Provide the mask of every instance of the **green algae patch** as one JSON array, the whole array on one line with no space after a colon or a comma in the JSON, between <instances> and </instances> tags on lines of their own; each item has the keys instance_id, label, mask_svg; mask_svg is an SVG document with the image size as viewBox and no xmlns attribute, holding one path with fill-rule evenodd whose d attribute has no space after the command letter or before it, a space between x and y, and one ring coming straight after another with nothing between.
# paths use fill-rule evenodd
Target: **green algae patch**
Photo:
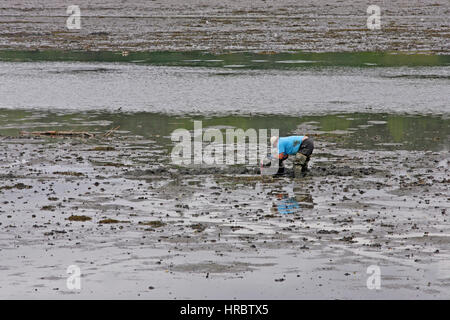
<instances>
[{"instance_id":1,"label":"green algae patch","mask_svg":"<svg viewBox=\"0 0 450 320\"><path fill-rule=\"evenodd\" d=\"M0 190L5 190L18 189L20 190L25 189L31 189L32 187L33 186L26 185L22 183L17 183L17 184L10 186L6 186L0 187Z\"/></svg>"},{"instance_id":2,"label":"green algae patch","mask_svg":"<svg viewBox=\"0 0 450 320\"><path fill-rule=\"evenodd\" d=\"M190 227L196 231L194 232L203 232L207 227L206 225L199 223L195 224L192 224Z\"/></svg>"},{"instance_id":3,"label":"green algae patch","mask_svg":"<svg viewBox=\"0 0 450 320\"><path fill-rule=\"evenodd\" d=\"M74 221L82 221L80 222L88 221L92 220L92 218L87 216L81 215L73 215L68 218L65 220Z\"/></svg>"},{"instance_id":4,"label":"green algae patch","mask_svg":"<svg viewBox=\"0 0 450 320\"><path fill-rule=\"evenodd\" d=\"M122 221L114 219L107 218L109 219L104 219L99 221L99 224L109 224L126 223L131 223L128 221Z\"/></svg>"},{"instance_id":5,"label":"green algae patch","mask_svg":"<svg viewBox=\"0 0 450 320\"><path fill-rule=\"evenodd\" d=\"M46 205L42 207L41 210L46 211L53 211L57 208L55 206L51 205Z\"/></svg>"},{"instance_id":6,"label":"green algae patch","mask_svg":"<svg viewBox=\"0 0 450 320\"><path fill-rule=\"evenodd\" d=\"M70 176L84 176L84 174L79 172L65 171L66 172L57 171L55 172L54 173L54 174Z\"/></svg>"},{"instance_id":7,"label":"green algae patch","mask_svg":"<svg viewBox=\"0 0 450 320\"><path fill-rule=\"evenodd\" d=\"M123 163L111 162L106 162L94 161L90 161L94 164L92 165L102 166L119 167L129 167L129 165L121 164Z\"/></svg>"},{"instance_id":8,"label":"green algae patch","mask_svg":"<svg viewBox=\"0 0 450 320\"><path fill-rule=\"evenodd\" d=\"M146 221L144 222L139 222L140 225L144 225L154 227L152 228L156 228L161 227L166 225L166 224L160 221Z\"/></svg>"},{"instance_id":9,"label":"green algae patch","mask_svg":"<svg viewBox=\"0 0 450 320\"><path fill-rule=\"evenodd\" d=\"M94 147L88 150L89 151L113 151L117 150L113 147L109 146L98 146Z\"/></svg>"}]
</instances>

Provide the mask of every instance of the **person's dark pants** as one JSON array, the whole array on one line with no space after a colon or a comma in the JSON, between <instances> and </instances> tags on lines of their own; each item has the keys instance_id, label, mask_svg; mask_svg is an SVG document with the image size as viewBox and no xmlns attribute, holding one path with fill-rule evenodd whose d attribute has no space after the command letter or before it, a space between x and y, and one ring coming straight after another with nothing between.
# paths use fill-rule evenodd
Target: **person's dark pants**
<instances>
[{"instance_id":1,"label":"person's dark pants","mask_svg":"<svg viewBox=\"0 0 450 320\"><path fill-rule=\"evenodd\" d=\"M299 153L303 154L303 155L307 156L308 160L309 160L312 153L313 153L314 147L314 142L312 138L310 137L306 138L308 139L303 140L303 141L299 149Z\"/></svg>"},{"instance_id":2,"label":"person's dark pants","mask_svg":"<svg viewBox=\"0 0 450 320\"><path fill-rule=\"evenodd\" d=\"M312 138L310 137L306 138L308 139L303 140L303 141L299 149L299 153L302 155L306 156L306 161L301 161L301 165L302 167L301 171L306 173L309 161L314 149L314 142Z\"/></svg>"}]
</instances>

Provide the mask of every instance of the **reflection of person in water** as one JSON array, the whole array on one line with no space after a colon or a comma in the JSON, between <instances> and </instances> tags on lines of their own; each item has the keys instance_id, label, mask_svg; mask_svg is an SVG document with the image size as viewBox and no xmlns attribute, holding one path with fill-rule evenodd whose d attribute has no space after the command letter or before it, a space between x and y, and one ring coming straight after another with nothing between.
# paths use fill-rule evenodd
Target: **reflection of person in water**
<instances>
[{"instance_id":1,"label":"reflection of person in water","mask_svg":"<svg viewBox=\"0 0 450 320\"><path fill-rule=\"evenodd\" d=\"M277 208L279 213L284 214L294 213L300 209L300 205L294 197L288 198L287 194L278 194L278 197L280 201L277 203Z\"/></svg>"},{"instance_id":2,"label":"reflection of person in water","mask_svg":"<svg viewBox=\"0 0 450 320\"><path fill-rule=\"evenodd\" d=\"M314 144L313 139L307 136L294 136L282 137L272 136L270 140L272 147L276 147L278 151L279 165L278 174L284 173L284 167L283 162L291 155L295 156L294 161L294 175L299 177L302 172L306 172L309 160L312 153L314 149Z\"/></svg>"}]
</instances>

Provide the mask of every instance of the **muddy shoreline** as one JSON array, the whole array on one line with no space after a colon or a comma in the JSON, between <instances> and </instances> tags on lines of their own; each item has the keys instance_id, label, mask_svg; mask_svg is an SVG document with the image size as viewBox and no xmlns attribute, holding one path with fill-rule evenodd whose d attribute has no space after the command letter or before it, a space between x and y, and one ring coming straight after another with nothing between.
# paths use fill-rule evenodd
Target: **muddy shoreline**
<instances>
[{"instance_id":1,"label":"muddy shoreline","mask_svg":"<svg viewBox=\"0 0 450 320\"><path fill-rule=\"evenodd\" d=\"M0 196L2 203L0 216L2 271L0 297L5 298L23 297L82 298L253 298L277 299L308 298L445 298L450 292L449 266L448 189L449 150L430 152L348 149L336 146L335 140L324 134L316 137L316 151L310 165L310 172L302 179L262 177L251 167L224 167L213 172L209 169L176 167L170 164L165 146L137 136L118 133L111 137L90 139L1 136L2 151ZM66 270L69 265L79 265L83 275L82 290L76 291L66 289ZM366 268L371 265L381 266L383 290L368 290Z\"/></svg>"},{"instance_id":2,"label":"muddy shoreline","mask_svg":"<svg viewBox=\"0 0 450 320\"><path fill-rule=\"evenodd\" d=\"M367 29L367 1L235 1L225 4L221 1L78 0L81 11L81 30L67 30L67 2L59 0L44 3L7 0L0 3L0 257L0 299L266 299L446 299L450 296L449 151L449 9L447 0L406 0L370 2L381 7L381 30ZM306 176L293 178L289 159L285 177L260 176L258 165L176 166L171 160L171 132L181 128L193 132L193 121L201 121L204 129L279 129L281 135L310 135L317 145ZM380 269L381 288L376 290L368 288L369 266ZM32 134L41 131L86 132L78 136L56 137ZM68 284L69 270L80 270L81 286L75 289Z\"/></svg>"}]
</instances>

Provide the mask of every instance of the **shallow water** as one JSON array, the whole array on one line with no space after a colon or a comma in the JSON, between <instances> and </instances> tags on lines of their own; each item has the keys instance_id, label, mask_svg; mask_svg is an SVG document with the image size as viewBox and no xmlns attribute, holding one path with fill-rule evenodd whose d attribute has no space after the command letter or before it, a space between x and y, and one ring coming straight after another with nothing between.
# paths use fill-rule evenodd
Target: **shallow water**
<instances>
[{"instance_id":1,"label":"shallow water","mask_svg":"<svg viewBox=\"0 0 450 320\"><path fill-rule=\"evenodd\" d=\"M75 111L99 110L133 112L141 111L180 114L272 114L301 115L336 112L372 112L436 114L448 113L450 100L449 73L450 67L441 65L433 67L377 67L313 66L282 69L251 69L216 67L192 67L141 65L129 63L79 62L47 62L0 62L0 107L12 109L68 110Z\"/></svg>"},{"instance_id":2,"label":"shallow water","mask_svg":"<svg viewBox=\"0 0 450 320\"><path fill-rule=\"evenodd\" d=\"M385 150L401 150L444 151L449 149L450 121L448 114L424 115L393 114L381 113L340 113L324 115L309 115L299 116L258 114L253 116L232 115L226 116L174 115L158 113L140 112L122 113L124 112L91 111L81 112L65 111L53 112L45 110L18 110L0 109L0 135L18 136L23 132L54 130L67 131L83 131L102 134L112 128L121 127L117 130L121 135L136 136L157 141L160 145L170 150L173 144L170 138L172 132L177 129L194 130L194 120L202 121L203 129L214 128L220 129L225 139L226 129L256 129L278 129L281 135L292 135L296 134L325 137L341 148L356 149Z\"/></svg>"}]
</instances>

